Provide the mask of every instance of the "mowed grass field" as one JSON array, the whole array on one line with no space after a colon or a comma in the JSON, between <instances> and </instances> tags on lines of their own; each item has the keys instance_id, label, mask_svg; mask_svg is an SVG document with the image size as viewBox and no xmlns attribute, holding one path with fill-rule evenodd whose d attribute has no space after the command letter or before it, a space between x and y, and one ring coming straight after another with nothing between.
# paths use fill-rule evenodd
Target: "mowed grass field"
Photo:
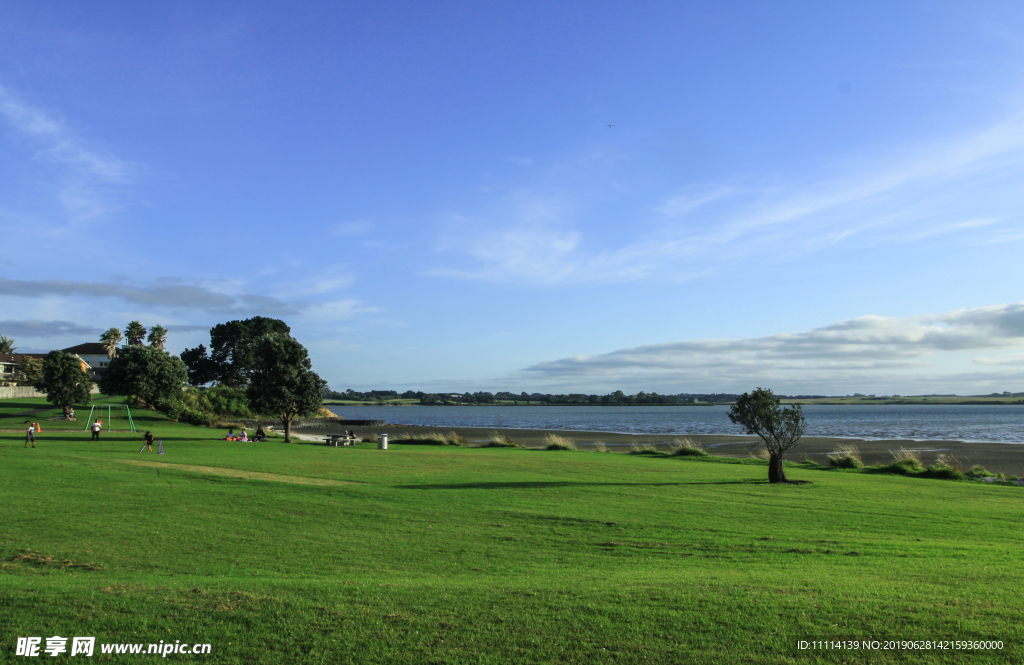
<instances>
[{"instance_id":1,"label":"mowed grass field","mask_svg":"<svg viewBox=\"0 0 1024 665\"><path fill-rule=\"evenodd\" d=\"M603 453L415 446L335 448L270 441L261 444L218 441L222 431L165 423L157 413L138 412L135 422L164 440L166 455L139 453L141 434L106 433L94 444L85 432L44 427L35 449L24 449L24 434L0 434L0 623L3 633L0 661L22 661L13 655L17 636L95 636L98 643L211 643L211 654L168 658L210 663L563 663L1018 662L1024 659L1024 565L1024 488L788 467L787 474L807 485L769 486L764 462L639 456ZM797 640L1002 640L1003 650L799 650ZM103 655L97 645L94 661L151 659L155 656Z\"/></svg>"}]
</instances>

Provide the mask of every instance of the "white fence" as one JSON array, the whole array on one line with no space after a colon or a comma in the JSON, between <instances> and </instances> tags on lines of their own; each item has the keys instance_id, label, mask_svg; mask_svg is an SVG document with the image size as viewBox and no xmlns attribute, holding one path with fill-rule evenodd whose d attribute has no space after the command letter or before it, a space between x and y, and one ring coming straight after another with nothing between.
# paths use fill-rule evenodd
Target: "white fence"
<instances>
[{"instance_id":1,"label":"white fence","mask_svg":"<svg viewBox=\"0 0 1024 665\"><path fill-rule=\"evenodd\" d=\"M21 398L26 398L45 397L45 394L29 386L0 386L0 399ZM98 394L100 390L94 385L92 389L92 394Z\"/></svg>"}]
</instances>

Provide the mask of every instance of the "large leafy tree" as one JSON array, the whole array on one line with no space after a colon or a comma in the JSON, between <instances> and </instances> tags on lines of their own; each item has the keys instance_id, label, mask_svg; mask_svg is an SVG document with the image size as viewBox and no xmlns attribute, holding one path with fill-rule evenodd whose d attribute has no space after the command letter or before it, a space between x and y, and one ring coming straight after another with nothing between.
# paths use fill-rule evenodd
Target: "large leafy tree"
<instances>
[{"instance_id":1,"label":"large leafy tree","mask_svg":"<svg viewBox=\"0 0 1024 665\"><path fill-rule=\"evenodd\" d=\"M286 442L291 442L290 434L291 422L296 416L307 416L316 414L322 406L322 391L326 384L312 369L307 350L297 341L284 332L261 336L252 345L253 365L247 392L251 408L258 413L278 416L284 425Z\"/></svg>"},{"instance_id":2,"label":"large leafy tree","mask_svg":"<svg viewBox=\"0 0 1024 665\"><path fill-rule=\"evenodd\" d=\"M182 354L182 358L188 366L192 385L202 385L215 381L221 384L233 387L243 387L248 384L255 363L254 345L257 340L266 335L275 334L290 335L290 327L281 320L263 317L255 317L245 320L236 320L214 326L210 331L211 341L209 352L201 345L193 349L186 349Z\"/></svg>"},{"instance_id":3,"label":"large leafy tree","mask_svg":"<svg viewBox=\"0 0 1024 665\"><path fill-rule=\"evenodd\" d=\"M153 347L139 346L130 346L123 350L113 359L100 377L98 382L101 391L106 394L123 396L136 399L151 408L161 401L174 401L179 397L187 382L187 370L181 359Z\"/></svg>"},{"instance_id":4,"label":"large leafy tree","mask_svg":"<svg viewBox=\"0 0 1024 665\"><path fill-rule=\"evenodd\" d=\"M138 321L136 320L131 322L125 327L124 336L129 346L141 346L146 337L147 332L146 328Z\"/></svg>"},{"instance_id":5,"label":"large leafy tree","mask_svg":"<svg viewBox=\"0 0 1024 665\"><path fill-rule=\"evenodd\" d=\"M197 347L183 351L180 356L187 369L189 384L197 387L206 385L217 380L219 376L218 367L208 355L206 347L201 344Z\"/></svg>"},{"instance_id":6,"label":"large leafy tree","mask_svg":"<svg viewBox=\"0 0 1024 665\"><path fill-rule=\"evenodd\" d=\"M14 346L15 340L2 335L0 335L0 354L12 354L16 352L17 347Z\"/></svg>"},{"instance_id":7,"label":"large leafy tree","mask_svg":"<svg viewBox=\"0 0 1024 665\"><path fill-rule=\"evenodd\" d=\"M100 335L100 342L108 356L112 360L116 356L118 348L123 339L121 332L118 328L112 327Z\"/></svg>"},{"instance_id":8,"label":"large leafy tree","mask_svg":"<svg viewBox=\"0 0 1024 665\"><path fill-rule=\"evenodd\" d=\"M46 393L48 402L60 407L66 412L74 403L85 404L90 401L92 385L89 375L81 360L74 355L57 350L50 352L42 362L40 381L35 385L36 389Z\"/></svg>"},{"instance_id":9,"label":"large leafy tree","mask_svg":"<svg viewBox=\"0 0 1024 665\"><path fill-rule=\"evenodd\" d=\"M160 325L155 325L150 329L148 339L149 345L160 350L164 350L168 331Z\"/></svg>"},{"instance_id":10,"label":"large leafy tree","mask_svg":"<svg viewBox=\"0 0 1024 665\"><path fill-rule=\"evenodd\" d=\"M731 421L744 427L748 434L757 435L760 439L757 445L764 444L769 454L769 483L787 482L783 465L783 457L787 452L798 444L806 428L805 419L800 405L793 405L782 409L780 400L768 389L758 388L751 393L739 396L729 411L728 416Z\"/></svg>"}]
</instances>

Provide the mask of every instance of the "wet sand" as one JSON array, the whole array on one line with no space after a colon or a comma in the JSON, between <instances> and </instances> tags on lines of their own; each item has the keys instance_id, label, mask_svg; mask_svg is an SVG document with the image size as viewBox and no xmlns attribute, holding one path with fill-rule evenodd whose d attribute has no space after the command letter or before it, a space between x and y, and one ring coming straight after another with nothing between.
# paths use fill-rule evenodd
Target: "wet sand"
<instances>
[{"instance_id":1,"label":"wet sand","mask_svg":"<svg viewBox=\"0 0 1024 665\"><path fill-rule=\"evenodd\" d=\"M863 461L868 465L886 464L894 460L889 451L903 447L919 451L923 463L930 466L941 452L954 455L965 469L979 463L991 472L1024 477L1024 444L1014 444L954 441L869 440L821 437L805 437L798 446L789 453L786 459L797 462L808 458L820 464L827 464L827 454L844 445L854 445L860 450ZM678 435L635 435L605 432L487 428L448 428L389 424L381 427L352 427L359 438L386 432L393 443L400 434L415 436L431 432L457 432L468 440L471 445L481 445L487 442L494 431L509 436L526 448L542 448L541 440L546 434L551 433L573 439L582 450L601 444L613 451L628 452L632 445L650 445L667 448ZM714 435L689 435L689 438L701 444L712 454L731 457L746 457L751 454L749 446L757 437ZM344 432L345 427L294 430L306 439Z\"/></svg>"}]
</instances>

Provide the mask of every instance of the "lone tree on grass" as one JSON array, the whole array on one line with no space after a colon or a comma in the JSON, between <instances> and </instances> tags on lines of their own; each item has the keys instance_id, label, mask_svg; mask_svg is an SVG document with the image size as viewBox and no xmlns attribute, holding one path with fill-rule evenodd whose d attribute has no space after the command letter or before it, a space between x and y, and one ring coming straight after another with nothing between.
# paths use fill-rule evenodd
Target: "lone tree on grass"
<instances>
[{"instance_id":1,"label":"lone tree on grass","mask_svg":"<svg viewBox=\"0 0 1024 665\"><path fill-rule=\"evenodd\" d=\"M783 409L779 401L769 389L758 388L751 393L739 396L727 415L731 421L744 427L747 433L759 436L769 452L769 483L787 482L783 465L783 455L797 445L805 430L806 425L800 404Z\"/></svg>"},{"instance_id":2,"label":"lone tree on grass","mask_svg":"<svg viewBox=\"0 0 1024 665\"><path fill-rule=\"evenodd\" d=\"M84 404L90 402L92 382L81 360L75 356L58 350L50 352L42 362L41 379L35 385L36 389L46 393L47 401L62 408L65 414L74 403Z\"/></svg>"},{"instance_id":3,"label":"lone tree on grass","mask_svg":"<svg viewBox=\"0 0 1024 665\"><path fill-rule=\"evenodd\" d=\"M177 400L186 385L187 379L187 371L181 359L153 347L141 346L129 346L121 351L109 364L99 379L100 390L105 394L123 396L136 399L147 407L152 408L159 402L171 402Z\"/></svg>"},{"instance_id":4,"label":"lone tree on grass","mask_svg":"<svg viewBox=\"0 0 1024 665\"><path fill-rule=\"evenodd\" d=\"M307 351L300 343L285 333L274 333L257 338L251 348L253 361L247 394L252 410L264 414L275 414L282 422L285 429L285 441L291 443L290 432L291 422L295 417L315 415L322 406L322 391L327 383L312 371Z\"/></svg>"}]
</instances>

